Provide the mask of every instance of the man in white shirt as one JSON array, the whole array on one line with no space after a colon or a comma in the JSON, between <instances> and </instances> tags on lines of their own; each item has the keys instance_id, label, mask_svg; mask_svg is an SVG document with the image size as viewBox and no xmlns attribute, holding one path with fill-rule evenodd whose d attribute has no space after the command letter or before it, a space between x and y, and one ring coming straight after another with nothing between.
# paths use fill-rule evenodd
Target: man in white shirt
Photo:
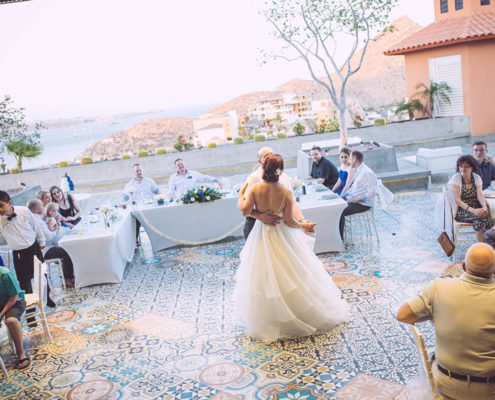
<instances>
[{"instance_id":1,"label":"man in white shirt","mask_svg":"<svg viewBox=\"0 0 495 400\"><path fill-rule=\"evenodd\" d=\"M186 169L184 161L180 158L175 160L176 174L174 174L170 177L168 185L168 193L170 200L179 199L181 198L183 194L202 183L217 183L221 189L222 185L218 178L202 174L198 172Z\"/></svg>"},{"instance_id":2,"label":"man in white shirt","mask_svg":"<svg viewBox=\"0 0 495 400\"><path fill-rule=\"evenodd\" d=\"M123 197L124 201L128 201L132 197L134 202L135 201L141 202L147 200L152 200L153 196L160 193L159 187L156 184L151 178L144 177L141 165L138 163L133 164L133 177L126 185L123 192ZM141 244L139 233L140 233L141 224L136 218L136 246L140 246ZM131 187L133 191L132 195L130 191Z\"/></svg>"},{"instance_id":3,"label":"man in white shirt","mask_svg":"<svg viewBox=\"0 0 495 400\"><path fill-rule=\"evenodd\" d=\"M37 199L32 199L27 204L27 206L32 213L41 229L46 240L46 246L43 250L43 252L45 259L51 259L58 258L62 259L64 275L66 286L70 288L74 287L74 280L73 263L68 253L61 247L57 246L58 241L63 237L64 233L62 229L57 229L53 231L49 230L47 225L42 216L44 208L41 201Z\"/></svg>"},{"instance_id":4,"label":"man in white shirt","mask_svg":"<svg viewBox=\"0 0 495 400\"><path fill-rule=\"evenodd\" d=\"M247 188L240 192L246 195L252 186L263 181L262 177L263 173L263 169L262 166L265 159L268 155L273 154L273 150L269 147L265 146L258 150L257 154L258 164L257 169L249 175L246 181ZM267 213L263 214L253 209L250 215L246 217L246 219L243 231L245 239L247 239L255 223L256 219L258 219L265 224L272 226L279 224L281 219L279 216L272 215ZM287 189L291 190L291 184L290 179L284 171L280 176L279 183ZM300 222L304 219L304 218L297 204L294 201L293 210L294 218ZM314 233L314 231L312 230L305 233Z\"/></svg>"},{"instance_id":5,"label":"man in white shirt","mask_svg":"<svg viewBox=\"0 0 495 400\"><path fill-rule=\"evenodd\" d=\"M339 223L339 228L341 239L343 240L344 227L345 223L345 216L364 212L370 209L373 205L376 192L377 179L375 174L363 161L363 153L356 150L351 153L351 164L355 171L355 177L351 186L344 197L348 204L346 208L342 212Z\"/></svg>"},{"instance_id":6,"label":"man in white shirt","mask_svg":"<svg viewBox=\"0 0 495 400\"><path fill-rule=\"evenodd\" d=\"M37 256L40 261L44 261L43 255L41 249L45 247L46 240L40 227L32 213L27 207L19 206L13 206L12 201L8 193L4 191L0 191L0 232L13 252L13 259L17 277L21 289L28 293L33 293L32 289L31 280L34 275L34 267L33 256ZM47 305L50 307L55 307L55 303L50 299L50 289L47 284Z\"/></svg>"},{"instance_id":7,"label":"man in white shirt","mask_svg":"<svg viewBox=\"0 0 495 400\"><path fill-rule=\"evenodd\" d=\"M134 192L132 195L135 201L144 201L149 199L153 199L153 196L160 193L159 187L156 184L151 178L145 177L143 175L142 166L138 163L133 164L133 177L126 185L123 192L123 200L128 201L131 196L129 192L129 188L133 188Z\"/></svg>"}]
</instances>

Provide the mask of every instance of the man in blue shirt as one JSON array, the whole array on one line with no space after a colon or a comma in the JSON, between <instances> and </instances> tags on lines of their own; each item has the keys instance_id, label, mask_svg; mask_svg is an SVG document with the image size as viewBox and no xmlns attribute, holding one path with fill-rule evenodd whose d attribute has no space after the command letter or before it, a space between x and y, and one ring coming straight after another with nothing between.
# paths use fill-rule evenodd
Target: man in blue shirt
<instances>
[{"instance_id":1,"label":"man in blue shirt","mask_svg":"<svg viewBox=\"0 0 495 400\"><path fill-rule=\"evenodd\" d=\"M7 328L14 343L18 359L16 364L16 368L23 369L29 366L30 361L24 351L22 337L22 329L20 319L25 310L24 290L20 289L19 283L12 271L4 267L0 267L0 328L4 317Z\"/></svg>"},{"instance_id":2,"label":"man in blue shirt","mask_svg":"<svg viewBox=\"0 0 495 400\"><path fill-rule=\"evenodd\" d=\"M472 151L473 156L479 164L479 174L482 180L482 189L484 190L488 188L493 180L495 180L495 162L492 158L487 155L487 146L485 142L481 141L478 141L473 144Z\"/></svg>"}]
</instances>

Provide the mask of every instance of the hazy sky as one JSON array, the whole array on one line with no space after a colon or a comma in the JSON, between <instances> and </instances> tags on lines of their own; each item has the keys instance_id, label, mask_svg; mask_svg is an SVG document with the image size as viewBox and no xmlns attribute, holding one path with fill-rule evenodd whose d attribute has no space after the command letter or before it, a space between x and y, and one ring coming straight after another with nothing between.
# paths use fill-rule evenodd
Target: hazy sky
<instances>
[{"instance_id":1,"label":"hazy sky","mask_svg":"<svg viewBox=\"0 0 495 400\"><path fill-rule=\"evenodd\" d=\"M38 119L169 108L219 103L249 91L270 90L292 78L310 78L304 64L273 61L266 66L259 66L257 49L273 46L269 26L258 13L262 0L254 0L33 0L28 2L0 5L0 96L10 94L18 105L26 106L28 117ZM400 0L391 19L406 15L423 26L433 21L433 0Z\"/></svg>"}]
</instances>

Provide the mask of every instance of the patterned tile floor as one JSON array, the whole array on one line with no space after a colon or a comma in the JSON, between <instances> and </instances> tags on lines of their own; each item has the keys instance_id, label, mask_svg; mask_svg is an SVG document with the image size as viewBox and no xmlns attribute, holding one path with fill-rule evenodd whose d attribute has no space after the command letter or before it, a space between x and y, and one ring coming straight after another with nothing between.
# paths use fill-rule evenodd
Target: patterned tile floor
<instances>
[{"instance_id":1,"label":"patterned tile floor","mask_svg":"<svg viewBox=\"0 0 495 400\"><path fill-rule=\"evenodd\" d=\"M39 331L26 333L25 343L33 363L23 371L13 369L14 358L6 341L0 344L0 354L9 368L10 378L0 378L0 397L4 399L68 399L72 400L167 399L406 399L405 384L418 373L418 361L409 328L396 322L394 316L399 305L416 293L428 282L447 270L450 265L436 242L437 233L432 225L435 191L401 194L389 209L376 212L380 244L362 239L345 252L324 254L320 258L353 309L353 321L326 334L265 344L250 340L233 316L231 296L235 285L230 278L235 274L244 240L235 239L198 247L178 248L153 254L146 238L120 284L95 286L66 292L58 291L57 307L49 318L55 341L50 346ZM420 327L431 346L432 325L428 323ZM455 275L459 272L455 267L448 270Z\"/></svg>"}]
</instances>

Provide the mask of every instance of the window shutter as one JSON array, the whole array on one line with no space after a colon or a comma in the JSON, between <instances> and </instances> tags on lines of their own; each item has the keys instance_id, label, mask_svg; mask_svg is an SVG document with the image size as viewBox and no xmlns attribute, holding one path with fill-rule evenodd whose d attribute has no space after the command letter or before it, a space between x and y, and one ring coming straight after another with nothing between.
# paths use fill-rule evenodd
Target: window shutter
<instances>
[{"instance_id":1,"label":"window shutter","mask_svg":"<svg viewBox=\"0 0 495 400\"><path fill-rule=\"evenodd\" d=\"M451 92L447 95L450 99L450 105L448 102L440 100L439 104L434 106L435 116L449 116L464 115L463 94L462 69L461 64L461 57L458 53L457 55L433 58L429 58L429 65L430 79L436 83L445 82L450 86Z\"/></svg>"}]
</instances>

